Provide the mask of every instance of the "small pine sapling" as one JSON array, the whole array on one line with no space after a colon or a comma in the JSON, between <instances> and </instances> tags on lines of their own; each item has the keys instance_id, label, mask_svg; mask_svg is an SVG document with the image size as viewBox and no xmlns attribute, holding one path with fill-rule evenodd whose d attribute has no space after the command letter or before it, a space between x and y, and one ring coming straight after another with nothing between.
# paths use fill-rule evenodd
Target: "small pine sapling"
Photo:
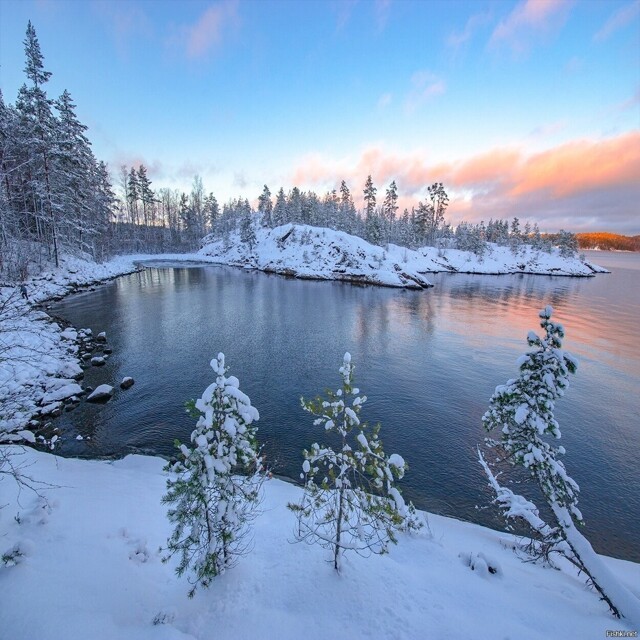
<instances>
[{"instance_id":1,"label":"small pine sapling","mask_svg":"<svg viewBox=\"0 0 640 640\"><path fill-rule=\"evenodd\" d=\"M578 362L561 348L565 330L561 325L552 321L552 307L548 306L539 313L544 336L540 337L533 331L529 332L527 340L530 350L518 359L519 376L496 388L487 411L482 418L485 429L490 432L496 430L500 432L500 439L487 439L486 444L500 453L498 460L522 467L528 471L540 489L550 509L554 524L547 524L541 517L535 504L500 484L490 465L478 449L479 459L496 497L495 501L503 511L507 519L519 519L527 523L533 532L533 540L525 549L536 559L551 560L552 554L564 557L584 573L615 616L628 618L631 624L640 622L640 601L617 580L578 529L584 522L577 505L579 490L577 483L569 476L563 463L558 459L566 450L557 443L561 437L560 428L554 416L555 401L563 396L569 384L569 375L576 372Z\"/></svg>"},{"instance_id":2,"label":"small pine sapling","mask_svg":"<svg viewBox=\"0 0 640 640\"><path fill-rule=\"evenodd\" d=\"M340 446L337 452L330 447L315 443L303 453L304 459L301 477L304 481L304 493L300 503L287 505L297 516L298 526L296 540L319 544L332 552L334 568L339 572L341 555L347 551L354 551L362 555L373 553L382 554L387 552L389 543L397 543L396 533L400 530L416 530L423 526L412 504L407 505L394 484L395 480L402 478L407 468L405 461L397 453L386 458L379 436L379 424L367 433L368 426L360 421L358 415L366 399L353 384L353 367L350 354L346 352L341 369L342 385L336 392L328 391L326 400L320 397L309 401L301 400L302 408L315 416L314 424L337 436Z\"/></svg>"},{"instance_id":3,"label":"small pine sapling","mask_svg":"<svg viewBox=\"0 0 640 640\"><path fill-rule=\"evenodd\" d=\"M252 406L249 398L239 388L239 380L234 376L226 377L224 354L220 354L210 362L217 378L192 406L200 415L191 437L191 447L175 441L181 455L176 463L167 465L166 469L176 475L167 481L167 492L161 502L171 505L167 516L176 527L167 542L165 563L175 554L179 554L180 561L176 570L179 577L189 569L194 575L188 579L193 586L188 597L193 596L198 585L208 587L212 579L234 565L249 549L248 535L251 522L255 519L260 498L260 489L265 476L256 441L257 428L253 425L259 418L258 411Z\"/></svg>"}]
</instances>

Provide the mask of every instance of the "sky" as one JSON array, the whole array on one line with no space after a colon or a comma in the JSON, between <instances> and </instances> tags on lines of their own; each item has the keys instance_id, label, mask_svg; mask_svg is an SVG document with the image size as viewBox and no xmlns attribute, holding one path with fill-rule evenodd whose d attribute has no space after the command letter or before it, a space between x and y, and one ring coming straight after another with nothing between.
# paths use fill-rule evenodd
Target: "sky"
<instances>
[{"instance_id":1,"label":"sky","mask_svg":"<svg viewBox=\"0 0 640 640\"><path fill-rule=\"evenodd\" d=\"M452 223L516 217L538 223L543 231L607 231L640 234L640 0L444 0L315 0L273 2L266 0L171 1L113 0L0 0L0 85L6 102L13 103L24 80L24 39L28 20L34 25L51 79L46 87L52 99L69 90L98 158L108 162L118 191L120 166L146 164L154 188L173 187L189 191L196 173L221 202L241 196L255 201L266 183L272 193L295 186L322 194L346 181L359 206L366 177L371 174L381 202L391 180L397 181L401 207L416 205L433 182L442 182L451 198L448 217Z\"/></svg>"}]
</instances>

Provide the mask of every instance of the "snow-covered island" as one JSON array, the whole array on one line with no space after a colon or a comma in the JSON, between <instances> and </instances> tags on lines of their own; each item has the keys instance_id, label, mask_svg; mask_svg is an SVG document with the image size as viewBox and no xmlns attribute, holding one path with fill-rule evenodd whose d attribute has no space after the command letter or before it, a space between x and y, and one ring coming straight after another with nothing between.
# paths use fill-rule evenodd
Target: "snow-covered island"
<instances>
[{"instance_id":1,"label":"snow-covered island","mask_svg":"<svg viewBox=\"0 0 640 640\"><path fill-rule=\"evenodd\" d=\"M215 579L208 589L199 589L192 600L187 597L189 582L174 575L174 561L163 565L158 547L165 546L172 529L160 500L165 490L164 461L156 457L130 456L113 462L66 459L26 449L14 457L27 474L51 486L38 485L44 499L24 489L20 495L11 477L0 482L0 554L18 551L16 566L0 566L0 636L13 639L65 640L85 638L129 640L200 640L251 638L286 640L340 638L390 638L412 640L419 638L519 638L527 639L572 638L601 640L608 630L632 631L625 621L616 620L569 565L560 571L521 561L512 549L513 537L469 523L428 514L429 527L414 535L403 534L387 556L346 555L340 576L333 570L328 553L316 545L293 544L295 519L285 504L299 500L302 489L276 479L266 482L264 500L254 524L252 550L232 569ZM602 558L622 583L637 593L640 582L640 564Z\"/></svg>"},{"instance_id":2,"label":"snow-covered island","mask_svg":"<svg viewBox=\"0 0 640 640\"><path fill-rule=\"evenodd\" d=\"M219 263L258 269L262 271L308 279L333 280L418 289L431 286L427 274L442 272L480 274L508 274L519 273L584 277L608 271L578 257L562 257L557 249L546 252L524 245L513 251L508 247L488 242L486 251L481 257L469 251L426 247L415 250L391 244L382 247L373 245L359 237L331 229L302 225L287 224L272 229L264 228L257 229L255 244L243 242L239 232L230 233L226 239L210 237L204 239L199 255Z\"/></svg>"}]
</instances>

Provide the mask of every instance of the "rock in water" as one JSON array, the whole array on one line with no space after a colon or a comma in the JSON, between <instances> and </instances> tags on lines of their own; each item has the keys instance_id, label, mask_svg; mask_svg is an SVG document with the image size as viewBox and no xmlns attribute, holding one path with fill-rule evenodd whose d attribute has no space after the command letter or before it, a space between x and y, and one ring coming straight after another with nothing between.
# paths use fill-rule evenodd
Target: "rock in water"
<instances>
[{"instance_id":1,"label":"rock in water","mask_svg":"<svg viewBox=\"0 0 640 640\"><path fill-rule=\"evenodd\" d=\"M104 332L100 332L96 337L96 341L100 342L104 342L103 343L107 341L106 334L106 332L102 331Z\"/></svg>"},{"instance_id":2,"label":"rock in water","mask_svg":"<svg viewBox=\"0 0 640 640\"><path fill-rule=\"evenodd\" d=\"M91 364L94 366L102 366L106 364L106 361L104 357L101 356L91 357Z\"/></svg>"},{"instance_id":3,"label":"rock in water","mask_svg":"<svg viewBox=\"0 0 640 640\"><path fill-rule=\"evenodd\" d=\"M121 389L127 389L134 385L134 379L131 377L125 377L120 384Z\"/></svg>"},{"instance_id":4,"label":"rock in water","mask_svg":"<svg viewBox=\"0 0 640 640\"><path fill-rule=\"evenodd\" d=\"M106 384L102 384L97 387L87 398L87 402L91 402L95 403L106 402L111 399L114 390L112 386Z\"/></svg>"}]
</instances>

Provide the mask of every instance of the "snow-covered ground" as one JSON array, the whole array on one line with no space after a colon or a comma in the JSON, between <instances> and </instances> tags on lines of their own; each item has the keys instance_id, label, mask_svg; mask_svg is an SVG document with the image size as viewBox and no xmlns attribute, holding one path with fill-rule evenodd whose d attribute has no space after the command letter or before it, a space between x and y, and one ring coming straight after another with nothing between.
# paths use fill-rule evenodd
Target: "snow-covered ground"
<instances>
[{"instance_id":1,"label":"snow-covered ground","mask_svg":"<svg viewBox=\"0 0 640 640\"><path fill-rule=\"evenodd\" d=\"M429 514L429 530L414 536L403 534L387 556L346 556L340 576L334 572L327 552L316 546L292 543L295 518L285 505L300 498L300 488L275 479L267 482L261 512L254 525L253 550L235 566L189 600L187 578L176 578L173 562L162 564L160 549L172 531L160 499L165 491L164 461L156 457L132 456L113 462L68 459L11 446L26 473L52 486L39 487L44 499L25 489L18 496L16 483L7 476L0 483L0 555L17 548L24 554L15 566L0 566L0 637L15 640L103 640L271 639L286 640L339 638L436 639L502 638L521 639L575 638L601 640L608 630L631 631L626 623L611 617L606 606L569 567L561 571L521 562L510 548L511 537L476 525ZM604 558L616 575L640 597L640 564Z\"/></svg>"},{"instance_id":2,"label":"snow-covered ground","mask_svg":"<svg viewBox=\"0 0 640 640\"><path fill-rule=\"evenodd\" d=\"M231 234L226 242L221 239L211 240L199 251L199 255L212 258L221 263L255 268L265 271L306 278L349 281L397 287L420 288L431 286L426 274L440 272L488 274L531 273L546 275L589 276L606 270L576 258L562 258L555 248L552 253L534 250L530 247L522 247L515 255L509 248L490 244L482 259L470 252L451 249L442 250L432 247L425 247L414 251L397 245L375 246L358 237L334 230L301 225L287 224L273 229L259 229L256 234L256 245L252 248L240 241L239 234Z\"/></svg>"}]
</instances>

